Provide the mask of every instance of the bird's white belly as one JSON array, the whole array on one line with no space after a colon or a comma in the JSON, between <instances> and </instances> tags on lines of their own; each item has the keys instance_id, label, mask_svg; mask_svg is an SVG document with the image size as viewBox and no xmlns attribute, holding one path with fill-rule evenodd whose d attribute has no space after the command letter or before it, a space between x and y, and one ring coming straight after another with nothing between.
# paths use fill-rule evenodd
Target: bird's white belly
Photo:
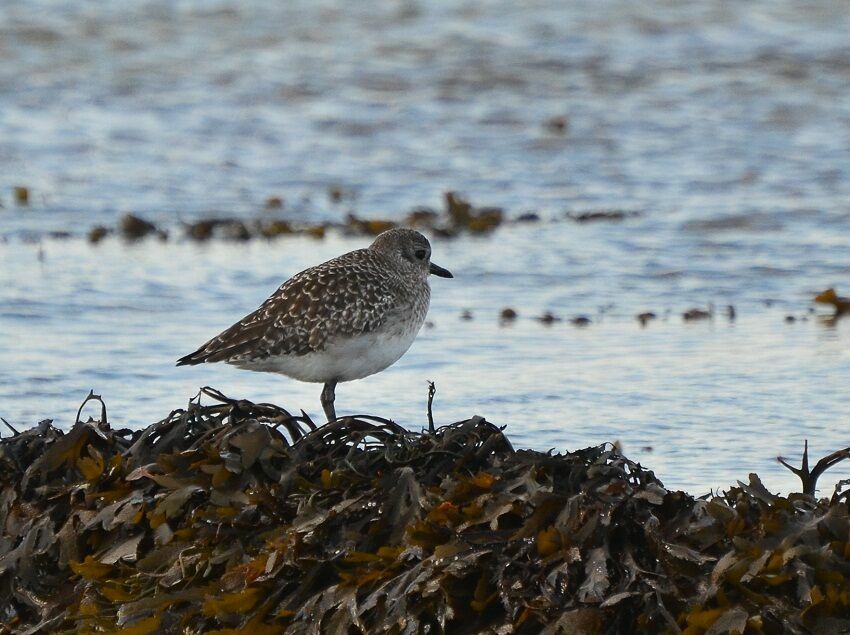
<instances>
[{"instance_id":1,"label":"bird's white belly","mask_svg":"<svg viewBox=\"0 0 850 635\"><path fill-rule=\"evenodd\" d=\"M327 343L325 350L298 356L294 355L278 356L256 361L242 360L233 363L241 368L257 371L278 373L305 382L323 383L331 381L343 382L359 379L381 371L396 362L410 347L418 332L418 328L405 332L388 335L384 333L371 333L354 337L336 339Z\"/></svg>"}]
</instances>

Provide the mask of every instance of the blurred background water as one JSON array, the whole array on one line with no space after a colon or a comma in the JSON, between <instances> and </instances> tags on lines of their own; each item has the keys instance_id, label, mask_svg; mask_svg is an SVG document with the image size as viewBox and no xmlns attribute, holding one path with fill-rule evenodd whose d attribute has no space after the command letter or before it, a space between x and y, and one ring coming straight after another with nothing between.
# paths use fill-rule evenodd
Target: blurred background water
<instances>
[{"instance_id":1,"label":"blurred background water","mask_svg":"<svg viewBox=\"0 0 850 635\"><path fill-rule=\"evenodd\" d=\"M180 238L180 223L207 216L279 217L298 222L339 221L348 215L402 219L414 206L440 207L443 191L458 190L479 205L501 206L510 217L536 211L540 222L506 225L487 236L434 241L434 261L454 271L455 280L433 280L431 321L407 355L389 371L337 389L337 410L387 415L414 429L425 425L426 379L437 381L436 418L443 423L478 414L504 425L517 445L564 449L619 439L628 455L652 467L668 485L702 493L758 471L770 487L787 491L798 483L772 459L778 454L796 457L807 437L816 456L847 445L850 320L831 321L810 313L812 295L829 286L850 292L850 12L835 2L670 3L666 2L447 2L428 0L377 3L142 0L136 3L35 0L0 3L0 416L21 427L48 417L67 427L90 387L104 396L114 425L141 426L158 419L209 383L228 394L319 414L319 386L223 367L173 368L173 361L257 306L285 277L370 240L331 232L328 237L197 244ZM172 230L170 241L88 243L84 236L93 224L113 225L129 210ZM613 209L639 213L620 222L574 223L564 213ZM546 327L532 318L548 310L565 318L586 314L592 324L580 329L565 321ZM713 320L685 323L681 312L712 303L720 310ZM512 326L499 325L498 314L507 305L521 314ZM29 205L15 205L12 187L29 187ZM642 329L634 315L650 309L660 317ZM270 195L283 198L283 210L263 209ZM823 478L824 493L848 469ZM328 196L329 186L347 193L341 203ZM730 303L738 312L733 322L723 315Z\"/></svg>"}]
</instances>

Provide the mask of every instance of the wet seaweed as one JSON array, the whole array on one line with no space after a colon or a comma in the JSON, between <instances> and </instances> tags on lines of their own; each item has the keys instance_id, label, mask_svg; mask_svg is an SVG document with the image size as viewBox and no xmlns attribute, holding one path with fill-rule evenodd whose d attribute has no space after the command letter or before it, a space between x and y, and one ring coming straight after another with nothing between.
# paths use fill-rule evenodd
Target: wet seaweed
<instances>
[{"instance_id":1,"label":"wet seaweed","mask_svg":"<svg viewBox=\"0 0 850 635\"><path fill-rule=\"evenodd\" d=\"M836 318L850 313L850 298L844 297L840 297L833 288L829 288L814 297L814 302L824 304L830 305L834 307L834 312L833 317Z\"/></svg>"},{"instance_id":2,"label":"wet seaweed","mask_svg":"<svg viewBox=\"0 0 850 635\"><path fill-rule=\"evenodd\" d=\"M114 429L107 423L104 402L93 393L87 399L101 404L100 420L78 421L65 433L47 420L0 442L0 632L179 633L828 633L850 629L850 522L841 482L830 500L812 496L819 471L800 468L806 493L781 497L768 491L755 474L721 494L697 498L665 488L655 475L608 444L560 454L515 449L500 428L479 416L422 433L408 431L390 420L361 414L317 427L306 414L232 398L206 387L188 405L143 430ZM820 461L828 467L850 455L845 449Z\"/></svg>"}]
</instances>

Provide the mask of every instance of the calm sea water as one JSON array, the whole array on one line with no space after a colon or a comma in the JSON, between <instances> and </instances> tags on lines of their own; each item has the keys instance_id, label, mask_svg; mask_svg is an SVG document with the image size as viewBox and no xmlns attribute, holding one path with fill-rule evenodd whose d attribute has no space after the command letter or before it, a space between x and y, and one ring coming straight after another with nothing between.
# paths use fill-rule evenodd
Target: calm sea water
<instances>
[{"instance_id":1,"label":"calm sea water","mask_svg":"<svg viewBox=\"0 0 850 635\"><path fill-rule=\"evenodd\" d=\"M815 456L846 446L850 379L850 318L833 323L810 313L812 295L831 285L850 295L850 18L837 2L756 2L707 6L661 3L445 3L435 0L354 7L344 3L179 2L34 2L0 4L0 416L21 427L48 417L67 427L90 387L104 396L114 425L141 426L161 418L207 383L229 394L319 414L318 386L223 367L173 368L173 361L257 306L286 276L369 241L333 233L323 241L306 238L199 245L185 241L87 244L84 233L96 223L111 225L130 210L180 233L180 222L209 215L279 216L298 221L339 220L346 214L399 218L416 205L440 206L442 191L459 190L477 204L503 206L511 216L536 210L542 222L507 226L486 237L434 241L434 260L455 272L455 280L433 280L432 322L402 361L380 375L338 387L338 411L380 413L415 429L425 424L426 380L437 381L436 417L443 423L478 414L504 425L516 445L562 449L619 440L628 454L653 468L668 485L702 493L758 471L773 489L791 490L796 480L772 459L778 454L797 456L806 437ZM641 213L620 223L575 224L564 213L613 208ZM591 326L542 325L532 318L548 310L565 318L587 314ZM720 310L711 321L683 323L682 311L712 303ZM30 206L15 206L11 187L30 186ZM497 314L507 305L521 313L514 325L500 326ZM633 316L649 309L660 318L642 329ZM351 194L337 205L326 194L332 184ZM262 210L269 195L285 199L283 211ZM553 117L567 118L563 134L544 125ZM823 476L823 493L850 469ZM738 313L731 323L722 312L731 303ZM65 241L49 237L51 231L72 232Z\"/></svg>"}]
</instances>

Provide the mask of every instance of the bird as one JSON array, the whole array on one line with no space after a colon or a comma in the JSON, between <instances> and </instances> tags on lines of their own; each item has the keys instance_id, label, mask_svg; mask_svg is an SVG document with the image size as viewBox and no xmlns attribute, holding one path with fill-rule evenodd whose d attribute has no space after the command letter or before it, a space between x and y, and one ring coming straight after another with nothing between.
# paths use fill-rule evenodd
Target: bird
<instances>
[{"instance_id":1,"label":"bird","mask_svg":"<svg viewBox=\"0 0 850 635\"><path fill-rule=\"evenodd\" d=\"M431 262L431 245L425 236L413 229L393 228L380 233L368 247L349 252L300 272L288 279L254 311L202 345L195 351L176 360L178 366L223 362L242 369L280 374L303 382L322 383L321 403L328 422L336 420L335 391L338 383L356 380L382 371L400 359L412 344L424 321L430 304L429 275L453 279L452 272Z\"/></svg>"}]
</instances>

